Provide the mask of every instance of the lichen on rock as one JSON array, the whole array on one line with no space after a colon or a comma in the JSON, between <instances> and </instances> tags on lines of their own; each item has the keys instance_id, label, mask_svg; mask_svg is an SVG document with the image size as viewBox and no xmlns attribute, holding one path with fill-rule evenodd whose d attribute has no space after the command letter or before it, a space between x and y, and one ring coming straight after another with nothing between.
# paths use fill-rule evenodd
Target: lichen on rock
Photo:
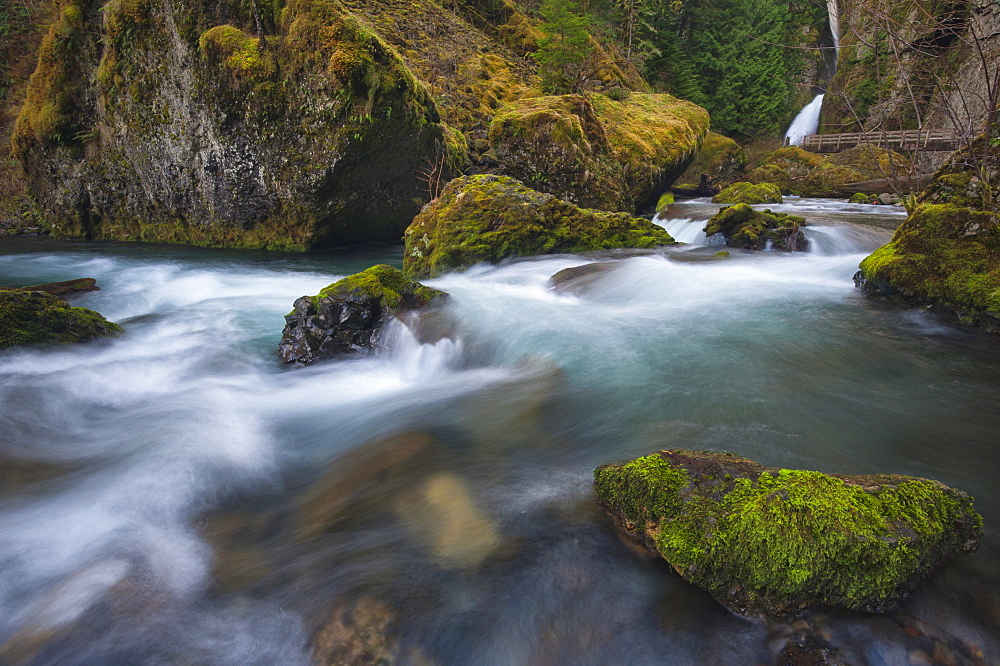
<instances>
[{"instance_id":1,"label":"lichen on rock","mask_svg":"<svg viewBox=\"0 0 1000 666\"><path fill-rule=\"evenodd\" d=\"M404 270L411 276L433 276L449 270L484 262L494 263L509 257L626 248L651 248L675 242L666 231L648 220L625 214L579 208L552 195L538 192L509 177L492 175L463 176L450 182L439 197L426 206L405 232Z\"/></svg>"},{"instance_id":2,"label":"lichen on rock","mask_svg":"<svg viewBox=\"0 0 1000 666\"><path fill-rule=\"evenodd\" d=\"M406 312L420 309L447 296L444 292L428 287L409 279L398 269L381 264L340 280L324 288L316 296L303 296L295 301L293 311L284 318L286 322L278 348L279 356L284 363L308 364L333 355L370 350L379 346L384 327L392 317L400 317Z\"/></svg>"},{"instance_id":3,"label":"lichen on rock","mask_svg":"<svg viewBox=\"0 0 1000 666\"><path fill-rule=\"evenodd\" d=\"M120 326L107 320L97 312L81 307L72 307L62 299L44 292L14 289L0 291L0 349L20 345L67 342L77 342L114 334L122 330Z\"/></svg>"},{"instance_id":4,"label":"lichen on rock","mask_svg":"<svg viewBox=\"0 0 1000 666\"><path fill-rule=\"evenodd\" d=\"M768 249L769 241L772 250L803 251L807 249L808 242L801 228L807 224L804 218L788 214L772 212L769 208L762 211L755 210L747 203L739 203L722 209L708 221L704 230L707 236L722 234L726 239L726 244L732 247L740 247L753 250Z\"/></svg>"},{"instance_id":5,"label":"lichen on rock","mask_svg":"<svg viewBox=\"0 0 1000 666\"><path fill-rule=\"evenodd\" d=\"M713 203L735 204L740 203L752 204L779 203L783 202L779 185L772 183L762 183L756 184L743 181L733 183L722 190L711 199Z\"/></svg>"},{"instance_id":6,"label":"lichen on rock","mask_svg":"<svg viewBox=\"0 0 1000 666\"><path fill-rule=\"evenodd\" d=\"M593 93L537 97L519 100L500 109L490 125L489 142L503 172L538 190L550 193L577 205L599 209L634 212L654 204L657 198L689 164L708 131L708 113L701 107L665 94L632 93L620 102L601 94Z\"/></svg>"},{"instance_id":7,"label":"lichen on rock","mask_svg":"<svg viewBox=\"0 0 1000 666\"><path fill-rule=\"evenodd\" d=\"M699 451L669 450L598 468L594 472L596 496L618 529L660 555L685 579L705 589L728 608L744 614L779 616L825 605L876 612L891 609L929 573L960 553L977 549L983 525L968 494L933 480L899 475L833 475L810 471L769 468L736 454Z\"/></svg>"}]
</instances>

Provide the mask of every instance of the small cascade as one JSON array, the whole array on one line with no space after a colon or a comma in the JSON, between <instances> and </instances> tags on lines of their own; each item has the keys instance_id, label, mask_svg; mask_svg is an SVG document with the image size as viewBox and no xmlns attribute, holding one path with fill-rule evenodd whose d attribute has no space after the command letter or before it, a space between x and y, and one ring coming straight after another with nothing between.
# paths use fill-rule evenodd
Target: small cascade
<instances>
[{"instance_id":1,"label":"small cascade","mask_svg":"<svg viewBox=\"0 0 1000 666\"><path fill-rule=\"evenodd\" d=\"M792 145L800 145L805 135L817 133L824 94L822 93L815 96L813 100L800 111L791 124L785 135L786 143Z\"/></svg>"},{"instance_id":2,"label":"small cascade","mask_svg":"<svg viewBox=\"0 0 1000 666\"><path fill-rule=\"evenodd\" d=\"M694 245L708 245L712 244L706 236L704 232L704 228L706 223L706 219L680 218L669 219L667 218L657 217L653 221L664 228L676 241Z\"/></svg>"}]
</instances>

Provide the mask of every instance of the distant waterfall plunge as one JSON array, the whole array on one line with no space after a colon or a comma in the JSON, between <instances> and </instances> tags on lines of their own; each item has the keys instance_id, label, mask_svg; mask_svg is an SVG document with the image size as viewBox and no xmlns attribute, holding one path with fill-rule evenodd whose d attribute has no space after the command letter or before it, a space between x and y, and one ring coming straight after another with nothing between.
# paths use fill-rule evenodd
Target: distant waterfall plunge
<instances>
[{"instance_id":1,"label":"distant waterfall plunge","mask_svg":"<svg viewBox=\"0 0 1000 666\"><path fill-rule=\"evenodd\" d=\"M820 115L824 94L819 94L798 113L785 134L786 143L793 145L801 145L804 136L816 133L819 123Z\"/></svg>"},{"instance_id":2,"label":"distant waterfall plunge","mask_svg":"<svg viewBox=\"0 0 1000 666\"><path fill-rule=\"evenodd\" d=\"M825 93L820 93L815 96L812 101L802 108L790 125L784 136L786 144L793 145L801 145L804 136L818 132L822 103ZM840 41L839 9L837 0L827 0L828 21L834 47L834 53L832 61L828 61L830 79L836 73L836 52L839 51Z\"/></svg>"}]
</instances>

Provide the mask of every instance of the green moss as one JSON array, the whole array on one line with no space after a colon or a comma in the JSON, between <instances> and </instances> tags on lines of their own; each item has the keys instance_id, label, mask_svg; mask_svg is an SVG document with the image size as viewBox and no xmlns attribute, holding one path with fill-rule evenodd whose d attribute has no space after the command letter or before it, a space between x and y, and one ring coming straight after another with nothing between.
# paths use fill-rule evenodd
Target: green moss
<instances>
[{"instance_id":1,"label":"green moss","mask_svg":"<svg viewBox=\"0 0 1000 666\"><path fill-rule=\"evenodd\" d=\"M675 201L673 193L668 191L663 193L658 200L655 208L656 212L661 212L671 205L675 204Z\"/></svg>"},{"instance_id":2,"label":"green moss","mask_svg":"<svg viewBox=\"0 0 1000 666\"><path fill-rule=\"evenodd\" d=\"M17 345L83 341L96 337L121 332L121 327L104 319L100 314L86 308L70 307L65 301L46 293L30 291L12 290L0 292L0 350Z\"/></svg>"},{"instance_id":3,"label":"green moss","mask_svg":"<svg viewBox=\"0 0 1000 666\"><path fill-rule=\"evenodd\" d=\"M736 182L725 188L712 198L712 203L724 203L728 204L743 203L750 204L779 203L783 202L779 185L772 183L762 183L756 184L748 182Z\"/></svg>"},{"instance_id":4,"label":"green moss","mask_svg":"<svg viewBox=\"0 0 1000 666\"><path fill-rule=\"evenodd\" d=\"M601 503L627 530L643 537L684 577L742 611L779 613L792 612L806 606L828 605L859 609L877 609L905 594L919 578L981 534L982 521L967 495L926 479L897 476L838 477L812 471L764 468L733 454L669 451L642 457L625 464L603 466L595 470L595 490Z\"/></svg>"},{"instance_id":5,"label":"green moss","mask_svg":"<svg viewBox=\"0 0 1000 666\"><path fill-rule=\"evenodd\" d=\"M439 197L424 208L405 232L404 270L411 276L436 275L448 270L472 265L479 262L497 262L507 257L620 248L650 248L675 242L667 232L650 221L625 214L583 209L548 194L538 193L512 178L490 175L460 177L449 183Z\"/></svg>"},{"instance_id":6,"label":"green moss","mask_svg":"<svg viewBox=\"0 0 1000 666\"><path fill-rule=\"evenodd\" d=\"M754 210L749 204L739 203L722 209L708 221L704 230L706 235L710 236L721 233L726 237L727 245L759 250L766 249L769 240L773 249L782 250L804 250L807 243L800 228L807 225L804 218L782 213L775 213L768 209L761 211Z\"/></svg>"},{"instance_id":7,"label":"green moss","mask_svg":"<svg viewBox=\"0 0 1000 666\"><path fill-rule=\"evenodd\" d=\"M622 101L616 101L600 94L550 96L523 99L501 108L490 125L489 143L505 172L540 190L556 194L581 205L608 210L634 211L655 203L656 196L668 187L693 158L708 129L708 114L698 106L670 96L633 93Z\"/></svg>"},{"instance_id":8,"label":"green moss","mask_svg":"<svg viewBox=\"0 0 1000 666\"><path fill-rule=\"evenodd\" d=\"M344 278L322 289L318 295L312 297L314 310L321 299L329 297L341 299L357 293L378 301L391 311L408 304L413 305L415 301L422 305L443 295L441 291L425 286L408 278L399 269L380 263L361 272Z\"/></svg>"},{"instance_id":9,"label":"green moss","mask_svg":"<svg viewBox=\"0 0 1000 666\"><path fill-rule=\"evenodd\" d=\"M695 190L704 184L712 187L734 181L742 176L748 160L746 151L731 138L709 131L701 145L695 158L674 184L674 188L680 190Z\"/></svg>"},{"instance_id":10,"label":"green moss","mask_svg":"<svg viewBox=\"0 0 1000 666\"><path fill-rule=\"evenodd\" d=\"M891 242L877 250L860 263L860 276L870 290L916 302L943 305L968 323L988 323L1000 318L1000 223L995 213L973 210L951 204L924 204L917 207L897 230Z\"/></svg>"},{"instance_id":11,"label":"green moss","mask_svg":"<svg viewBox=\"0 0 1000 666\"><path fill-rule=\"evenodd\" d=\"M199 47L202 52L222 59L226 67L235 72L242 75L261 77L268 77L275 72L275 62L271 56L262 52L259 38L254 38L237 28L227 25L214 27L202 34L199 40Z\"/></svg>"}]
</instances>

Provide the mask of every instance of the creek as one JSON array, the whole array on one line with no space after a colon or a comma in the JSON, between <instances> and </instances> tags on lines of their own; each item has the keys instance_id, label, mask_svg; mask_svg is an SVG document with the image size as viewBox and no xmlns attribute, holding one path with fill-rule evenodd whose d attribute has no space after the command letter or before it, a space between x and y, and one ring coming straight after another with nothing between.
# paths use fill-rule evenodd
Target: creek
<instances>
[{"instance_id":1,"label":"creek","mask_svg":"<svg viewBox=\"0 0 1000 666\"><path fill-rule=\"evenodd\" d=\"M1000 347L996 340L960 330L919 311L867 301L850 281L861 258L887 240L904 215L894 208L790 198L774 208L808 218L809 253L742 252L720 259L699 229L717 208L704 199L675 204L659 222L688 245L662 251L543 257L472 269L427 282L452 294L433 326L442 336L421 342L399 325L387 351L293 368L280 365L274 350L294 299L377 262L399 265L400 247L349 250L309 256L20 238L0 240L0 284L28 284L90 276L103 288L74 300L125 326L125 335L92 343L0 351L0 654L10 663L69 664L125 663L310 664L314 634L343 642L373 636L368 655L393 653L405 664L773 664L788 637L808 634L840 650L851 664L1000 663L1000 445ZM592 468L664 448L731 450L768 465L843 473L889 472L933 478L971 493L986 524L981 548L924 582L898 610L885 615L821 612L773 624L734 615L668 569L622 543L593 499ZM553 293L546 282L558 270L610 258L618 263L579 293Z\"/></svg>"}]
</instances>

